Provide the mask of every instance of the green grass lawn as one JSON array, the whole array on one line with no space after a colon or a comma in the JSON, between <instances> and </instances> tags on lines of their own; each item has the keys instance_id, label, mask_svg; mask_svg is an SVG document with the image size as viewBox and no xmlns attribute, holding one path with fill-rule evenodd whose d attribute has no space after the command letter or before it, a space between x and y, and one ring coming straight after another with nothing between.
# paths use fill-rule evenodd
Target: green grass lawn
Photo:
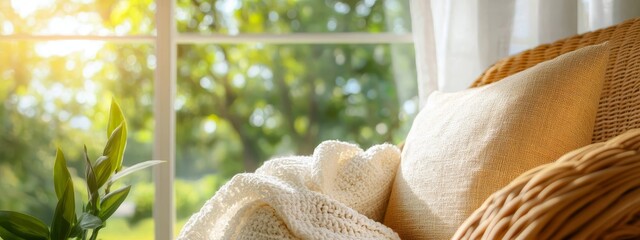
<instances>
[{"instance_id":1,"label":"green grass lawn","mask_svg":"<svg viewBox=\"0 0 640 240\"><path fill-rule=\"evenodd\" d=\"M153 221L151 218L143 220L138 223L134 225L129 225L126 219L120 218L116 218L107 220L107 227L100 231L98 239L109 240L154 240L154 228ZM188 219L182 219L177 221L174 228L174 234L177 236L179 232L184 225Z\"/></svg>"}]
</instances>

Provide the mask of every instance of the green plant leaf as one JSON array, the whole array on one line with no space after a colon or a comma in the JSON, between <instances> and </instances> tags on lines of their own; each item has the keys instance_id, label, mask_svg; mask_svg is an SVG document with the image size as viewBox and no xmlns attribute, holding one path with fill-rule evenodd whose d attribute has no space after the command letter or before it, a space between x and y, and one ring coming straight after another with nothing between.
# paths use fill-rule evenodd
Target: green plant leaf
<instances>
[{"instance_id":1,"label":"green plant leaf","mask_svg":"<svg viewBox=\"0 0 640 240\"><path fill-rule=\"evenodd\" d=\"M97 181L97 185L99 188L103 186L114 172L115 172L118 160L118 150L121 144L122 129L122 125L115 129L113 133L107 142L103 152L103 157L100 157L96 162L94 169Z\"/></svg>"},{"instance_id":2,"label":"green plant leaf","mask_svg":"<svg viewBox=\"0 0 640 240\"><path fill-rule=\"evenodd\" d=\"M70 238L81 238L84 232L80 227L79 225L75 225L70 232L69 237Z\"/></svg>"},{"instance_id":3,"label":"green plant leaf","mask_svg":"<svg viewBox=\"0 0 640 240\"><path fill-rule=\"evenodd\" d=\"M100 156L96 161L94 165L93 163L94 169L95 167L96 166L104 161L105 161L109 158L106 156Z\"/></svg>"},{"instance_id":4,"label":"green plant leaf","mask_svg":"<svg viewBox=\"0 0 640 240\"><path fill-rule=\"evenodd\" d=\"M22 240L25 238L22 238L13 234L2 227L0 225L0 239L7 240Z\"/></svg>"},{"instance_id":5,"label":"green plant leaf","mask_svg":"<svg viewBox=\"0 0 640 240\"><path fill-rule=\"evenodd\" d=\"M79 226L82 230L95 229L102 226L103 225L103 221L99 218L91 214L87 213L83 213L80 218L78 224Z\"/></svg>"},{"instance_id":6,"label":"green plant leaf","mask_svg":"<svg viewBox=\"0 0 640 240\"><path fill-rule=\"evenodd\" d=\"M68 181L67 186L66 186L63 198L64 200L63 216L65 220L66 220L70 223L75 223L77 219L76 217L75 208L75 203L74 190L73 183L71 178L69 178Z\"/></svg>"},{"instance_id":7,"label":"green plant leaf","mask_svg":"<svg viewBox=\"0 0 640 240\"><path fill-rule=\"evenodd\" d=\"M110 109L109 119L107 129L107 136L110 136L117 127L123 122L124 122L124 117L122 113L121 109L119 105L115 100L116 99L112 98Z\"/></svg>"},{"instance_id":8,"label":"green plant leaf","mask_svg":"<svg viewBox=\"0 0 640 240\"><path fill-rule=\"evenodd\" d=\"M127 127L126 120L122 111L118 103L112 98L110 109L109 119L107 129L107 136L111 138L114 132L118 127L122 126L122 133L119 137L119 145L114 155L117 160L115 167L115 172L121 171L122 165L122 158L124 154L124 151L126 147L127 137Z\"/></svg>"},{"instance_id":9,"label":"green plant leaf","mask_svg":"<svg viewBox=\"0 0 640 240\"><path fill-rule=\"evenodd\" d=\"M73 188L73 184L69 178L69 182L66 183L66 187L62 198L60 198L57 204L54 214L53 221L51 227L51 237L53 240L60 239L67 239L71 233L72 227L76 223L75 208L75 202Z\"/></svg>"},{"instance_id":10,"label":"green plant leaf","mask_svg":"<svg viewBox=\"0 0 640 240\"><path fill-rule=\"evenodd\" d=\"M119 207L126 198L129 193L131 186L127 186L110 193L104 197L101 201L101 210L98 216L102 221L106 221Z\"/></svg>"},{"instance_id":11,"label":"green plant leaf","mask_svg":"<svg viewBox=\"0 0 640 240\"><path fill-rule=\"evenodd\" d=\"M110 180L109 179L110 184L128 175L143 169L159 164L165 162L161 160L150 160L144 162L138 163L130 167L125 168L121 171L113 175Z\"/></svg>"},{"instance_id":12,"label":"green plant leaf","mask_svg":"<svg viewBox=\"0 0 640 240\"><path fill-rule=\"evenodd\" d=\"M56 161L54 165L54 183L58 202L54 214L51 231L51 237L54 239L65 239L69 236L72 226L76 221L74 192L73 183L67 167L65 158L61 150L58 147L56 155Z\"/></svg>"},{"instance_id":13,"label":"green plant leaf","mask_svg":"<svg viewBox=\"0 0 640 240\"><path fill-rule=\"evenodd\" d=\"M0 238L7 240L14 239L48 239L49 235L49 229L43 222L36 218L29 215L24 214L16 212L8 211L0 211Z\"/></svg>"},{"instance_id":14,"label":"green plant leaf","mask_svg":"<svg viewBox=\"0 0 640 240\"><path fill-rule=\"evenodd\" d=\"M94 208L99 211L98 198L99 200L99 187L98 187L96 178L95 173L88 156L87 151L86 144L84 147L85 168L85 178L87 186L89 200L89 204L90 208Z\"/></svg>"},{"instance_id":15,"label":"green plant leaf","mask_svg":"<svg viewBox=\"0 0 640 240\"><path fill-rule=\"evenodd\" d=\"M63 196L66 186L65 184L70 181L71 177L67 167L66 161L63 153L59 147L56 153L56 157L54 167L54 183L56 195L58 200Z\"/></svg>"}]
</instances>

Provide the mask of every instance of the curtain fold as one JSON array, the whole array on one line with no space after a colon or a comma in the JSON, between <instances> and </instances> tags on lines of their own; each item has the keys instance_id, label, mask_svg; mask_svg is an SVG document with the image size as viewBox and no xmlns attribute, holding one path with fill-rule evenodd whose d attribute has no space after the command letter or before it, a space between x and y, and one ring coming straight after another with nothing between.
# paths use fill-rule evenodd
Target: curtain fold
<instances>
[{"instance_id":1,"label":"curtain fold","mask_svg":"<svg viewBox=\"0 0 640 240\"><path fill-rule=\"evenodd\" d=\"M447 0L438 2L445 5L438 8L447 10L436 21L441 22L442 30L436 32L436 47L443 50L438 56L438 90L447 92L456 91L467 88L472 80L484 69L500 58L507 55L511 32L511 25L513 17L513 0L479 0L475 1L455 0Z\"/></svg>"},{"instance_id":2,"label":"curtain fold","mask_svg":"<svg viewBox=\"0 0 640 240\"><path fill-rule=\"evenodd\" d=\"M640 16L640 1L636 0L579 0L579 31L580 33L594 30L617 24L627 19Z\"/></svg>"},{"instance_id":3,"label":"curtain fold","mask_svg":"<svg viewBox=\"0 0 640 240\"><path fill-rule=\"evenodd\" d=\"M538 14L536 17L538 21L538 43L536 44L550 43L556 40L578 34L578 0L564 0L560 1L556 0L538 0Z\"/></svg>"},{"instance_id":4,"label":"curtain fold","mask_svg":"<svg viewBox=\"0 0 640 240\"><path fill-rule=\"evenodd\" d=\"M435 39L435 33L431 8L431 0L411 0L410 4L411 8L412 32L414 40L414 44L416 60L416 65L418 84L419 104L421 109L427 97L432 91L438 90L437 63L436 61L437 57Z\"/></svg>"},{"instance_id":5,"label":"curtain fold","mask_svg":"<svg viewBox=\"0 0 640 240\"><path fill-rule=\"evenodd\" d=\"M479 32L477 36L479 56L478 61L480 69L476 76L480 74L485 69L490 66L498 60L508 55L512 30L515 4L513 0L480 0L478 7L478 16L477 27ZM471 83L470 81L464 88L468 87Z\"/></svg>"},{"instance_id":6,"label":"curtain fold","mask_svg":"<svg viewBox=\"0 0 640 240\"><path fill-rule=\"evenodd\" d=\"M420 100L420 107L424 106L426 99L431 92L437 90L446 92L457 91L467 88L475 78L496 61L510 54L542 44L547 43L579 33L614 25L627 19L640 16L640 0L541 0L536 1L524 0L410 0Z\"/></svg>"},{"instance_id":7,"label":"curtain fold","mask_svg":"<svg viewBox=\"0 0 640 240\"><path fill-rule=\"evenodd\" d=\"M420 97L420 107L424 104L429 93L435 90L450 92L465 89L481 71L509 53L510 40L514 7L514 0L480 0L476 1L456 0L441 0L437 1L411 0L411 7L415 45Z\"/></svg>"}]
</instances>

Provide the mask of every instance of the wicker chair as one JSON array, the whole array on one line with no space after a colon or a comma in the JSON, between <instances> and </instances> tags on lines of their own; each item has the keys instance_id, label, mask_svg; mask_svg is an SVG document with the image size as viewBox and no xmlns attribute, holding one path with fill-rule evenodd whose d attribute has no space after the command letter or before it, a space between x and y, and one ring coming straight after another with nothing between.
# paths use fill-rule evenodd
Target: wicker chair
<instances>
[{"instance_id":1,"label":"wicker chair","mask_svg":"<svg viewBox=\"0 0 640 240\"><path fill-rule=\"evenodd\" d=\"M492 83L559 55L582 47L609 41L611 51L592 139L593 144L565 155L556 162L534 169L522 175L507 186L489 197L483 205L470 216L458 230L453 239L640 239L640 130L631 130L640 128L640 17L612 27L571 37L549 44L545 44L499 61L487 70L473 83L472 88Z\"/></svg>"},{"instance_id":2,"label":"wicker chair","mask_svg":"<svg viewBox=\"0 0 640 240\"><path fill-rule=\"evenodd\" d=\"M605 76L605 80L596 120L592 142L603 142L632 128L640 128L640 18L636 18L608 28L575 36L549 44L545 44L499 61L487 70L473 83L472 88L495 82L533 66L541 62L552 59L560 55L583 47L608 41L611 48L610 57Z\"/></svg>"}]
</instances>

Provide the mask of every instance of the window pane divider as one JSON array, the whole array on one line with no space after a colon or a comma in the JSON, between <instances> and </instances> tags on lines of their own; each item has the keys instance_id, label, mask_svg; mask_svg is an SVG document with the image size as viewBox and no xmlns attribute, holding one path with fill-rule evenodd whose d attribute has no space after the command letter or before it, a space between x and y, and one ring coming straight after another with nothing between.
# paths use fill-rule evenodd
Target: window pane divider
<instances>
[{"instance_id":1,"label":"window pane divider","mask_svg":"<svg viewBox=\"0 0 640 240\"><path fill-rule=\"evenodd\" d=\"M222 44L252 43L279 44L364 44L397 43L413 43L413 38L411 33L405 33L401 34L393 33L368 33L352 32L350 33L298 33L276 34L261 33L257 34L238 34L234 35L207 33L180 33L176 38L177 44L213 44L217 43Z\"/></svg>"},{"instance_id":2,"label":"window pane divider","mask_svg":"<svg viewBox=\"0 0 640 240\"><path fill-rule=\"evenodd\" d=\"M156 37L152 35L139 35L117 36L88 35L24 35L20 35L0 35L0 41L50 41L73 40L78 40L101 41L109 42L126 43L155 43Z\"/></svg>"},{"instance_id":3,"label":"window pane divider","mask_svg":"<svg viewBox=\"0 0 640 240\"><path fill-rule=\"evenodd\" d=\"M234 35L205 33L182 33L174 35L175 43L180 44L213 44L217 43L222 44L247 43L284 44L376 44L413 43L412 33L404 33L400 34L392 33L300 33L278 34L258 33L260 34L238 34ZM120 43L154 43L157 37L153 35L130 35L122 36L88 35L20 35L0 35L0 41L48 41L77 40L100 41Z\"/></svg>"},{"instance_id":4,"label":"window pane divider","mask_svg":"<svg viewBox=\"0 0 640 240\"><path fill-rule=\"evenodd\" d=\"M174 106L176 90L176 80L177 44L175 43L176 29L174 18L175 0L157 0L156 20L157 36L155 40L156 44L155 48L157 65L155 72L154 95L154 121L155 119L153 158L167 161L154 168L155 192L153 209L155 240L169 240L174 238L174 230L176 213L175 208L174 179L175 159L176 155L175 132L176 120Z\"/></svg>"}]
</instances>

